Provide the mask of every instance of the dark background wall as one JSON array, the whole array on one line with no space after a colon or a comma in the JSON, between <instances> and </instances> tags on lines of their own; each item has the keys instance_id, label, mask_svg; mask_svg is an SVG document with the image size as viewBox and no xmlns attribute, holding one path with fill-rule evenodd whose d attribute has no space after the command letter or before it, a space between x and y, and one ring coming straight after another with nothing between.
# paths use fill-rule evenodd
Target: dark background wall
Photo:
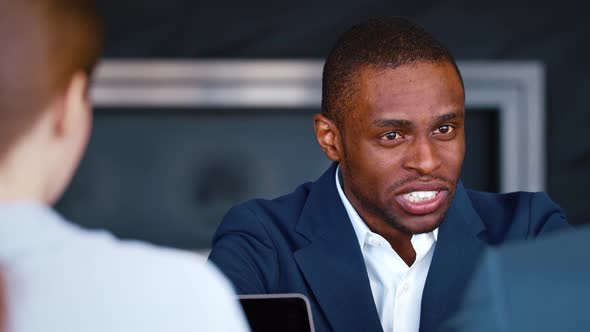
<instances>
[{"instance_id":1,"label":"dark background wall","mask_svg":"<svg viewBox=\"0 0 590 332\"><path fill-rule=\"evenodd\" d=\"M396 15L411 18L423 25L445 43L459 60L538 60L545 64L547 79L547 189L554 200L566 209L570 221L577 224L590 222L590 204L586 203L590 181L590 139L587 135L589 113L585 97L590 96L590 47L587 42L590 31L590 21L581 1L458 1L448 0L416 1L353 1L349 0L309 1L245 1L231 0L209 1L171 0L166 1L146 0L97 0L107 22L106 58L163 58L186 59L219 58L324 58L338 35L354 23L373 16Z\"/></svg>"}]
</instances>

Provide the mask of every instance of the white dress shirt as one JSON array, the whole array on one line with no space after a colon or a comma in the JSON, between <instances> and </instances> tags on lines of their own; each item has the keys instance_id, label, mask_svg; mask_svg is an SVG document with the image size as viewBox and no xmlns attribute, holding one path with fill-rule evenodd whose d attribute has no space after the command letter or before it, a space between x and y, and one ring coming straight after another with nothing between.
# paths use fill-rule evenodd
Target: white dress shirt
<instances>
[{"instance_id":1,"label":"white dress shirt","mask_svg":"<svg viewBox=\"0 0 590 332\"><path fill-rule=\"evenodd\" d=\"M422 294L436 243L438 228L432 232L413 236L411 242L416 252L416 259L412 266L407 265L390 245L387 240L380 235L371 231L348 200L342 189L338 175L341 168L338 167L336 173L336 183L338 192L347 212L359 242L366 266L374 301L379 315L382 326L385 332L419 332L420 314Z\"/></svg>"},{"instance_id":2,"label":"white dress shirt","mask_svg":"<svg viewBox=\"0 0 590 332\"><path fill-rule=\"evenodd\" d=\"M105 231L88 231L69 223L50 209L38 203L0 204L0 266L6 285L8 309L8 332L43 332L190 331L247 331L246 321L227 281L215 268L196 255L169 249L159 249L143 243L131 241L119 241Z\"/></svg>"}]
</instances>

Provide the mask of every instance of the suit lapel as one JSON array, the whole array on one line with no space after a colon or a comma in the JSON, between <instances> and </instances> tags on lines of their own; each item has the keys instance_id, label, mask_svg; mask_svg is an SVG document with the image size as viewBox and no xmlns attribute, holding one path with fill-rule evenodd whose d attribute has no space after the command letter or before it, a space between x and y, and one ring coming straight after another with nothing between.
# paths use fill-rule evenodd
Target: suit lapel
<instances>
[{"instance_id":1,"label":"suit lapel","mask_svg":"<svg viewBox=\"0 0 590 332\"><path fill-rule=\"evenodd\" d=\"M461 183L459 183L453 203L439 229L438 239L423 293L422 301L420 332L436 331L440 325L458 307L464 287L468 281L475 264L485 245L485 241L481 239L485 230L484 225L479 216L475 211L467 194Z\"/></svg>"},{"instance_id":2,"label":"suit lapel","mask_svg":"<svg viewBox=\"0 0 590 332\"><path fill-rule=\"evenodd\" d=\"M297 226L297 230L311 241L310 245L295 252L295 259L315 297L334 331L383 331L371 292L370 285L363 258L355 233L337 191L334 177L336 165L333 165L312 187Z\"/></svg>"}]
</instances>

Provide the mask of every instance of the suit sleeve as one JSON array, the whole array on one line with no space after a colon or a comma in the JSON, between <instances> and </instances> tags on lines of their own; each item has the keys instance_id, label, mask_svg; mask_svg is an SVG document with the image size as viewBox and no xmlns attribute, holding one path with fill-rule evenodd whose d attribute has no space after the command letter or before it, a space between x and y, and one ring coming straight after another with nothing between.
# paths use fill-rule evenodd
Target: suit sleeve
<instances>
[{"instance_id":1,"label":"suit sleeve","mask_svg":"<svg viewBox=\"0 0 590 332\"><path fill-rule=\"evenodd\" d=\"M213 239L212 250L209 256L209 261L215 264L227 277L233 284L238 294L255 294L270 293L276 286L278 278L278 266L276 250L271 238L257 215L251 209L244 205L240 205L231 209L224 218Z\"/></svg>"},{"instance_id":2,"label":"suit sleeve","mask_svg":"<svg viewBox=\"0 0 590 332\"><path fill-rule=\"evenodd\" d=\"M572 228L567 222L565 212L554 202L550 198L547 194L543 192L532 194L530 204L530 212L529 237L533 238L541 234Z\"/></svg>"}]
</instances>

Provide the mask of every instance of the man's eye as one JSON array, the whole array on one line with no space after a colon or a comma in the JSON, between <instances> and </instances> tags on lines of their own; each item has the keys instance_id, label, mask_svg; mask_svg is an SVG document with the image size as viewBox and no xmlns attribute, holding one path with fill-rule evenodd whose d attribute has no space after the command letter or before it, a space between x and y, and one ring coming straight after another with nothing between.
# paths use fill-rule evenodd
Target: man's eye
<instances>
[{"instance_id":1,"label":"man's eye","mask_svg":"<svg viewBox=\"0 0 590 332\"><path fill-rule=\"evenodd\" d=\"M436 131L435 129L434 134L448 134L452 132L453 132L454 128L452 126L448 125L442 125L444 126L440 126Z\"/></svg>"},{"instance_id":2,"label":"man's eye","mask_svg":"<svg viewBox=\"0 0 590 332\"><path fill-rule=\"evenodd\" d=\"M386 140L394 140L402 138L401 134L397 132L388 132L381 136L381 139Z\"/></svg>"}]
</instances>

